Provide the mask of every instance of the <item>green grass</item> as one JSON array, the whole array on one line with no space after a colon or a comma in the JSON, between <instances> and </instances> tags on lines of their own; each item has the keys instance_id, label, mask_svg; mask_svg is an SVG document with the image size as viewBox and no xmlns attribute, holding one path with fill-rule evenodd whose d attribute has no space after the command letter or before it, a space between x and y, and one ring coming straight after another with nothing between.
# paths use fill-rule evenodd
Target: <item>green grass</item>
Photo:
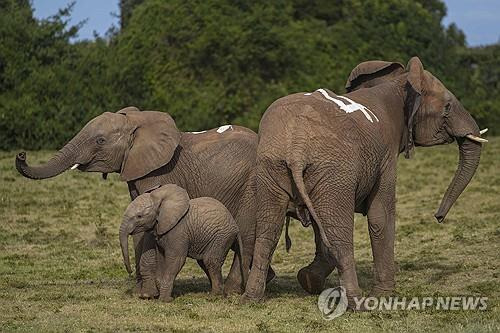
<instances>
[{"instance_id":1,"label":"green grass","mask_svg":"<svg viewBox=\"0 0 500 333\"><path fill-rule=\"evenodd\" d=\"M268 288L266 301L260 304L238 305L238 297L212 298L208 295L209 283L193 260L189 260L177 280L174 288L175 300L171 304L135 299L131 294L133 283L122 266L117 234L121 216L129 200L126 185L118 181L116 174L104 182L98 174L89 174L73 171L47 181L32 181L19 176L13 167L15 152L0 152L0 331L255 331L416 331L449 331L484 332L500 330L499 298L500 284L499 272L500 216L500 138L493 138L485 147L478 173L451 211L444 224L436 224L433 215L456 167L457 150L455 145L417 150L413 159L399 161L396 258L398 263L397 294L401 296L427 296L480 295L489 297L487 311L380 311L346 314L332 321L323 321L317 308L317 298L302 291L295 277L298 270L312 259L314 251L311 229L294 222L291 227L293 246L290 254L286 254L282 238L272 261L278 275ZM371 254L366 222L362 216L356 216L355 239L357 267L361 288L368 293L372 283ZM52 152L33 152L29 154L30 162L46 161ZM337 286L337 273L332 273L329 286Z\"/></svg>"}]
</instances>

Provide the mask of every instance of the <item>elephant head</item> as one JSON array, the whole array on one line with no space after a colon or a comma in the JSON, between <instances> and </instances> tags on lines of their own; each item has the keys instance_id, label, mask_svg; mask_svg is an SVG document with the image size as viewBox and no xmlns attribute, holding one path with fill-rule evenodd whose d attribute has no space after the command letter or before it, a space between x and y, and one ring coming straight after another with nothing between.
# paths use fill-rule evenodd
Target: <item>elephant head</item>
<instances>
[{"instance_id":1,"label":"elephant head","mask_svg":"<svg viewBox=\"0 0 500 333\"><path fill-rule=\"evenodd\" d=\"M437 221L442 222L453 204L468 184L476 171L479 162L481 151L481 143L488 141L480 137L482 133L472 117L453 94L431 73L425 70L419 58L414 56L407 64L406 69L399 63L394 63L379 61L370 61L359 64L351 73L345 87L350 91L385 84L388 88L392 85L399 85L400 91L404 91L406 96L404 103L404 131L403 138L405 154L408 159L414 146L430 146L449 143L457 141L459 148L459 160L456 172L444 195L439 208L435 214Z\"/></svg>"},{"instance_id":2,"label":"elephant head","mask_svg":"<svg viewBox=\"0 0 500 333\"><path fill-rule=\"evenodd\" d=\"M160 236L168 232L175 227L188 211L190 198L184 189L174 184L167 184L149 193L144 193L131 202L125 211L122 223L120 227L119 236L124 263L129 274L132 272L130 264L128 249L128 236L137 233L155 229L156 235Z\"/></svg>"},{"instance_id":3,"label":"elephant head","mask_svg":"<svg viewBox=\"0 0 500 333\"><path fill-rule=\"evenodd\" d=\"M114 113L106 112L88 122L78 134L74 137L45 164L36 167L28 166L24 151L16 156L16 168L23 176L33 179L43 179L56 176L71 168L77 168L82 171L107 173L116 172L121 173L121 180L128 181L142 177L168 163L172 157L179 143L181 135L177 128L173 119L166 113L151 111L140 111L134 107L129 107Z\"/></svg>"}]
</instances>

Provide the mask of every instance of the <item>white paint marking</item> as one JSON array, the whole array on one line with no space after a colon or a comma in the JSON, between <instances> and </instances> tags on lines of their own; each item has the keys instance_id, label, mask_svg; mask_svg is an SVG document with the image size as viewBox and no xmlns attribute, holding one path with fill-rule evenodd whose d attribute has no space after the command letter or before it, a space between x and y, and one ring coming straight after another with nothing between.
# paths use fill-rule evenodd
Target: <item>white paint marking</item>
<instances>
[{"instance_id":1,"label":"white paint marking","mask_svg":"<svg viewBox=\"0 0 500 333\"><path fill-rule=\"evenodd\" d=\"M232 125L226 125L222 126L217 129L217 133L222 133L229 129L233 130L231 129L233 129Z\"/></svg>"},{"instance_id":2,"label":"white paint marking","mask_svg":"<svg viewBox=\"0 0 500 333\"><path fill-rule=\"evenodd\" d=\"M192 134L199 134L204 133L207 131L205 130L201 131L189 132Z\"/></svg>"},{"instance_id":3,"label":"white paint marking","mask_svg":"<svg viewBox=\"0 0 500 333\"><path fill-rule=\"evenodd\" d=\"M72 170L76 169L79 165L80 164L76 164L72 166L71 169Z\"/></svg>"},{"instance_id":4,"label":"white paint marking","mask_svg":"<svg viewBox=\"0 0 500 333\"><path fill-rule=\"evenodd\" d=\"M373 123L372 115L378 123L380 121L375 114L370 110L364 106L344 96L337 96L344 99L351 104L347 104L343 101L341 99L335 98L329 95L328 92L323 89L317 89L316 91L321 93L326 99L333 102L343 111L347 113L351 113L357 111L361 111L368 120ZM311 92L304 95L311 95Z\"/></svg>"},{"instance_id":5,"label":"white paint marking","mask_svg":"<svg viewBox=\"0 0 500 333\"><path fill-rule=\"evenodd\" d=\"M355 106L360 108L363 113L365 113L365 110L371 114L375 118L378 123L379 121L379 120L375 114L370 110L364 106L352 100L347 97L343 96L340 96L352 104L349 106ZM367 116L366 113L365 116ZM356 111L355 109L354 111Z\"/></svg>"}]
</instances>

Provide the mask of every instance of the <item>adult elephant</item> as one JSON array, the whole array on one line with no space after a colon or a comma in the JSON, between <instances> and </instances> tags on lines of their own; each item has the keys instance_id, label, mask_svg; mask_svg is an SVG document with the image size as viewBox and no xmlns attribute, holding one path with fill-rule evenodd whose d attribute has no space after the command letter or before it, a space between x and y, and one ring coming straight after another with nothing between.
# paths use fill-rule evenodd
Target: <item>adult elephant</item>
<instances>
[{"instance_id":1,"label":"adult elephant","mask_svg":"<svg viewBox=\"0 0 500 333\"><path fill-rule=\"evenodd\" d=\"M243 127L228 125L202 132L179 132L173 119L166 113L151 111L140 111L134 107L129 107L114 113L107 112L93 119L71 140L45 164L35 167L27 166L25 153L20 153L16 158L16 168L23 176L33 179L43 179L56 176L73 167L77 167L80 171L99 172L105 174L115 172L120 173L120 179L127 182L132 199L143 193L148 192L164 184L175 184L185 189L191 198L204 197L212 197L223 203L233 215L239 226L244 246L243 250L250 263L253 252L255 225L255 197L252 179L257 145L257 135L252 131ZM155 246L156 242L152 233L139 233L134 236L134 243L136 263L137 292L143 297L148 298L157 295L155 280L156 259ZM240 272L238 256L236 254L226 282L226 292L241 292L244 288Z\"/></svg>"},{"instance_id":2,"label":"adult elephant","mask_svg":"<svg viewBox=\"0 0 500 333\"><path fill-rule=\"evenodd\" d=\"M350 307L354 305L352 298L360 295L355 266L353 248L353 217L355 212L367 214L375 269L374 293L393 291L394 285L394 250L396 167L398 155L403 152L408 158L414 146L430 146L450 143L456 140L459 146L460 157L457 171L444 196L435 217L442 222L450 208L472 178L479 163L482 139L477 124L452 93L436 78L424 68L419 59L414 56L404 70L401 65L383 62L360 64L350 80L353 89L362 84L370 88L355 90L340 97L322 88L312 93L298 93L278 99L268 108L260 122L256 169L257 201L258 206L254 260L243 300L261 300L265 290L265 280L271 258L280 235L289 200L304 202L320 241L316 242L321 254L318 263L325 262L328 269L337 266L341 284L346 290ZM303 278L313 284L324 279L323 275L315 277L315 270L306 268ZM379 82L372 87L366 82L376 78Z\"/></svg>"}]
</instances>

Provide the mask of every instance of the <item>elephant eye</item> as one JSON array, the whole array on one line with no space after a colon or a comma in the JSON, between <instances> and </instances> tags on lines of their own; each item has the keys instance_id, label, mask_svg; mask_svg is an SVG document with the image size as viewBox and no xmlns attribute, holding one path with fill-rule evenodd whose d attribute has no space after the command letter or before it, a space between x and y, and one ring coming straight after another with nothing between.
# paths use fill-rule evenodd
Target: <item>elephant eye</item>
<instances>
[{"instance_id":1,"label":"elephant eye","mask_svg":"<svg viewBox=\"0 0 500 333\"><path fill-rule=\"evenodd\" d=\"M142 214L138 214L137 216L139 219L142 218Z\"/></svg>"},{"instance_id":2,"label":"elephant eye","mask_svg":"<svg viewBox=\"0 0 500 333\"><path fill-rule=\"evenodd\" d=\"M100 137L96 140L97 144L102 145L107 141L104 139L105 138Z\"/></svg>"},{"instance_id":3,"label":"elephant eye","mask_svg":"<svg viewBox=\"0 0 500 333\"><path fill-rule=\"evenodd\" d=\"M451 109L451 104L449 101L447 104L446 102L444 109L444 113L447 115Z\"/></svg>"}]
</instances>

